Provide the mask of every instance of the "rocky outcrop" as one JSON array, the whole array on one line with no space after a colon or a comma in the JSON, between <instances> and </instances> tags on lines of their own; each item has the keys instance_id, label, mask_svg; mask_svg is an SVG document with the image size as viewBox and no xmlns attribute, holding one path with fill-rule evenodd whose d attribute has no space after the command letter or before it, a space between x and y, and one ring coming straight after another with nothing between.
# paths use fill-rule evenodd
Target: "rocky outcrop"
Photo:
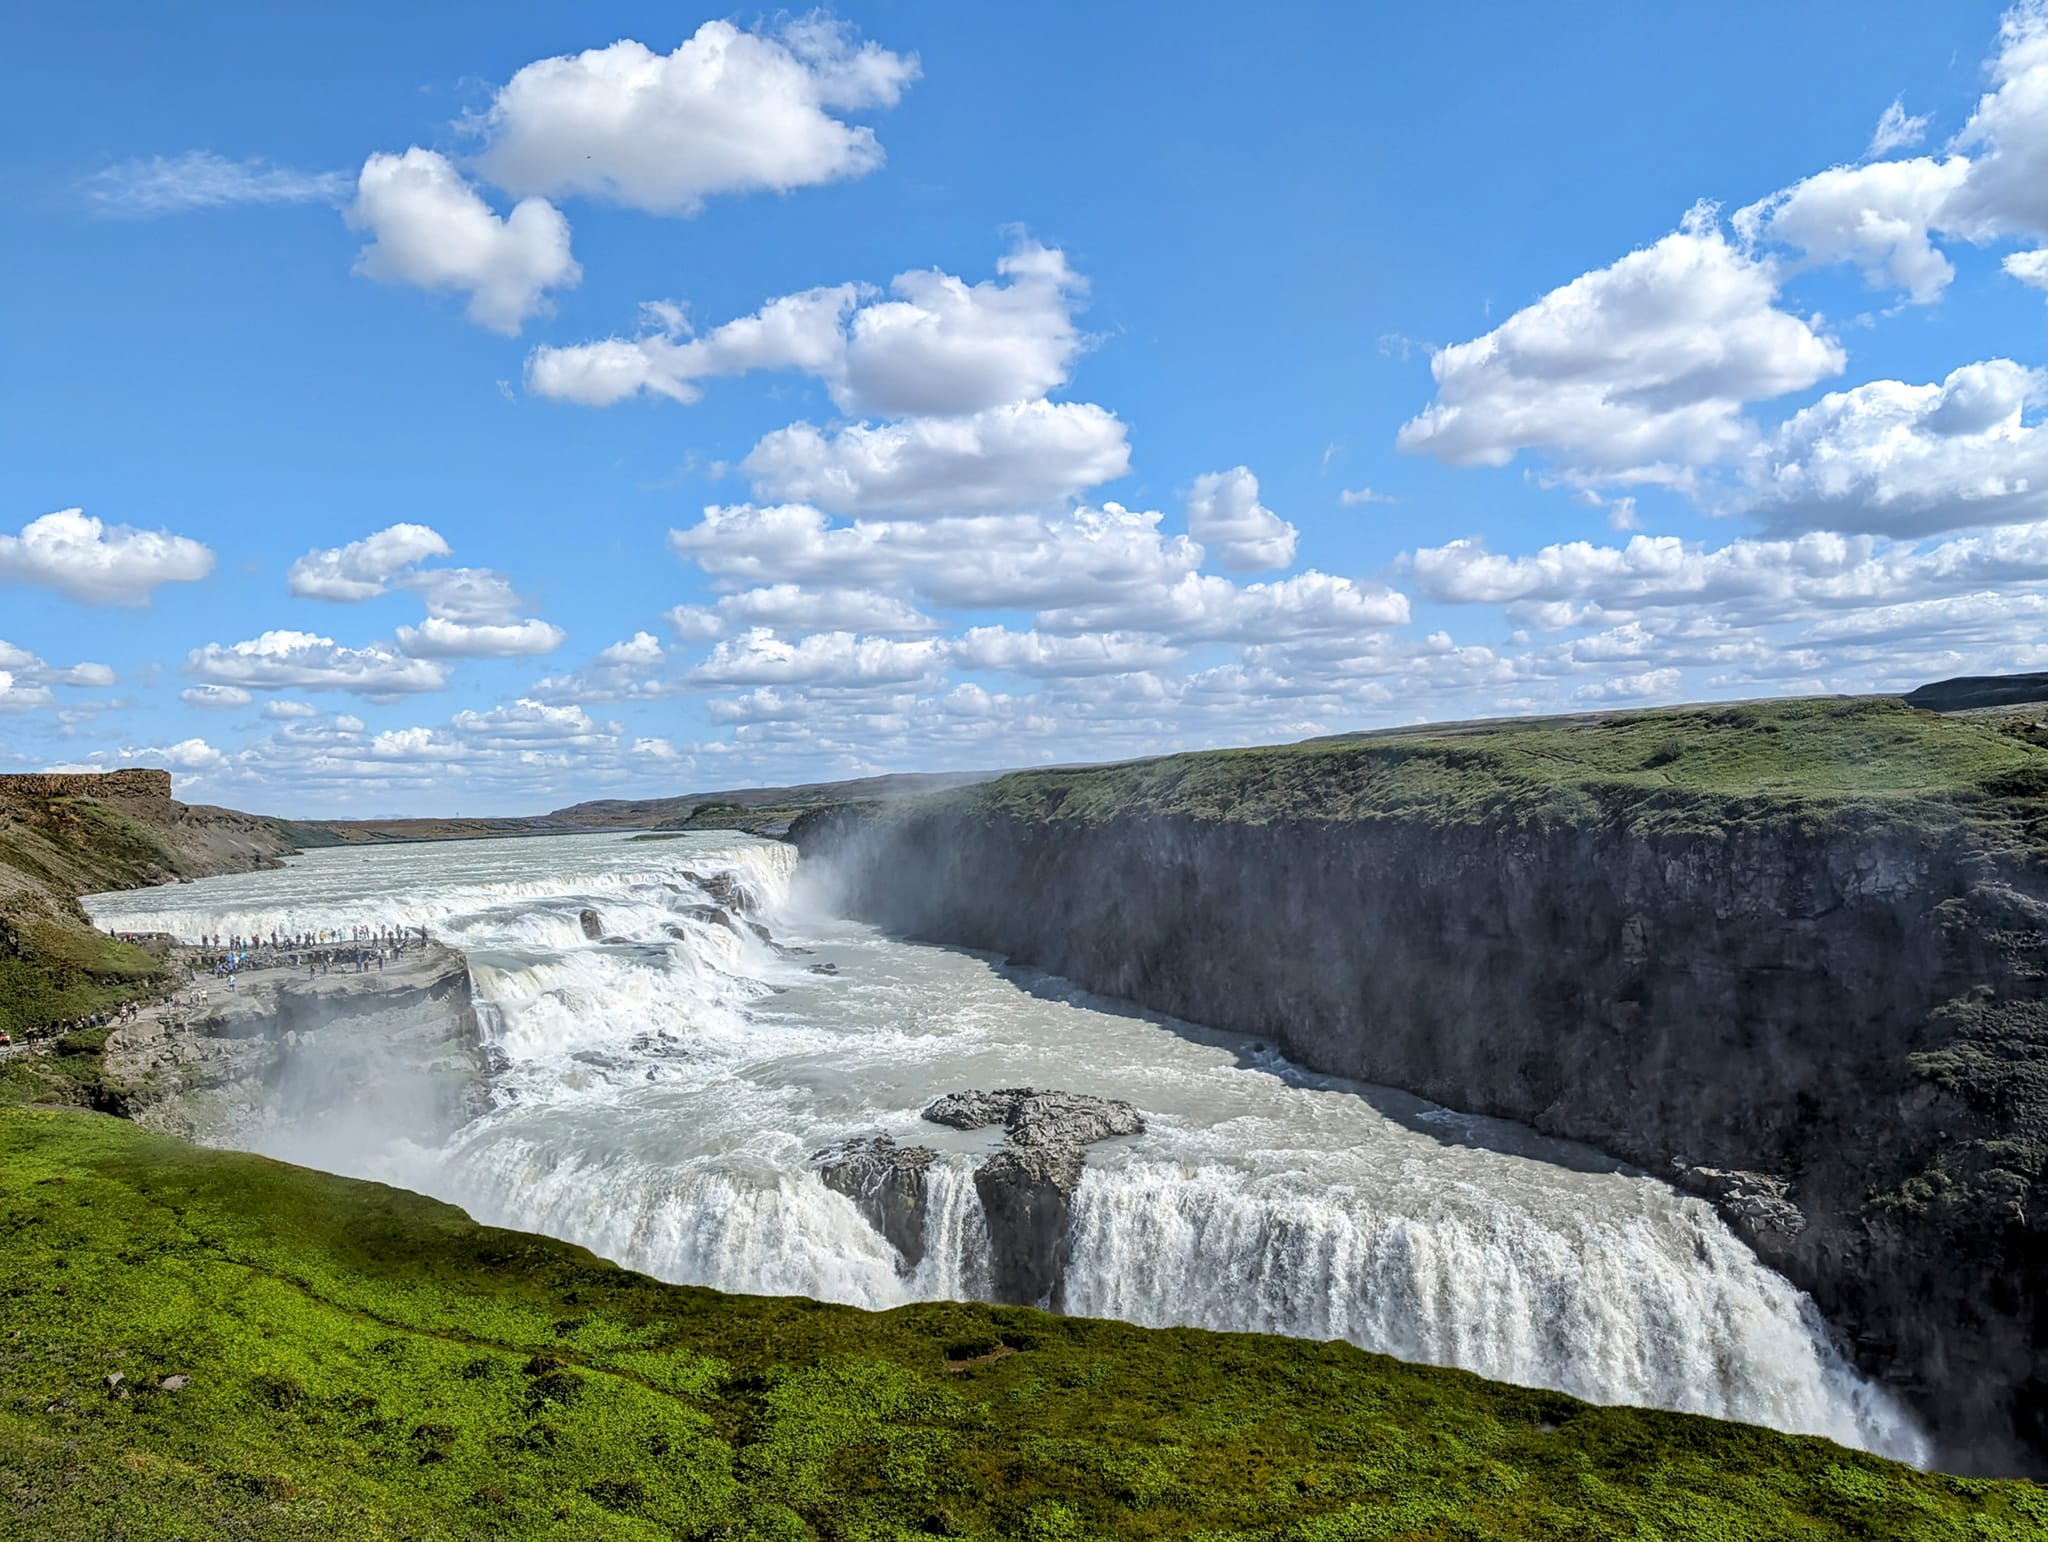
<instances>
[{"instance_id":1,"label":"rocky outcrop","mask_svg":"<svg viewBox=\"0 0 2048 1542\"><path fill-rule=\"evenodd\" d=\"M176 1005L155 1008L110 1033L103 1055L103 1079L121 1090L125 1113L152 1128L280 1153L322 1150L328 1140L354 1148L395 1137L424 1142L451 1131L484 1109L487 1071L466 961L458 951L432 944L401 953L382 970L333 972L315 977L285 969L252 972L231 988L217 978L185 989Z\"/></svg>"},{"instance_id":2,"label":"rocky outcrop","mask_svg":"<svg viewBox=\"0 0 2048 1542\"><path fill-rule=\"evenodd\" d=\"M126 768L103 773L20 773L0 775L0 801L72 798L171 800L173 792L172 774L162 769Z\"/></svg>"},{"instance_id":3,"label":"rocky outcrop","mask_svg":"<svg viewBox=\"0 0 2048 1542\"><path fill-rule=\"evenodd\" d=\"M579 914L579 923L582 934L587 940L598 941L604 937L604 923L600 912L593 908L583 908Z\"/></svg>"},{"instance_id":4,"label":"rocky outcrop","mask_svg":"<svg viewBox=\"0 0 2048 1542\"><path fill-rule=\"evenodd\" d=\"M887 1134L848 1141L813 1154L812 1161L827 1186L851 1199L864 1217L899 1252L901 1273L912 1273L924 1257L928 1173L938 1154L927 1147L901 1147Z\"/></svg>"},{"instance_id":5,"label":"rocky outcrop","mask_svg":"<svg viewBox=\"0 0 2048 1542\"><path fill-rule=\"evenodd\" d=\"M1045 817L966 797L875 815L840 810L810 817L791 832L809 864L825 858L850 912L906 934L1006 955L1152 1009L1276 1042L1295 1061L1596 1144L1715 1199L1763 1258L1813 1295L1863 1365L1909 1395L1941 1441L1944 1462L1963 1470L2048 1473L2048 873L1962 833L1869 817L1734 816L1713 827L1669 830L1596 808L1568 819L1432 818L1429 811L1352 819L1239 819L1143 811L1061 819L1052 788ZM1011 1203L1018 1232L1036 1235L1065 1169L1006 1174L991 1210Z\"/></svg>"},{"instance_id":6,"label":"rocky outcrop","mask_svg":"<svg viewBox=\"0 0 2048 1542\"><path fill-rule=\"evenodd\" d=\"M708 874L686 871L682 876L698 886L718 905L728 910L743 913L751 913L761 908L761 898L735 874L721 871Z\"/></svg>"},{"instance_id":7,"label":"rocky outcrop","mask_svg":"<svg viewBox=\"0 0 2048 1542\"><path fill-rule=\"evenodd\" d=\"M1124 1101L1029 1087L944 1094L922 1112L925 1120L965 1131L1002 1125L1007 1144L976 1171L974 1179L990 1235L992 1284L996 1300L1015 1304L1059 1306L1070 1250L1069 1223L1073 1198L1085 1169L1085 1147L1105 1139L1143 1133L1143 1119L1134 1106Z\"/></svg>"}]
</instances>

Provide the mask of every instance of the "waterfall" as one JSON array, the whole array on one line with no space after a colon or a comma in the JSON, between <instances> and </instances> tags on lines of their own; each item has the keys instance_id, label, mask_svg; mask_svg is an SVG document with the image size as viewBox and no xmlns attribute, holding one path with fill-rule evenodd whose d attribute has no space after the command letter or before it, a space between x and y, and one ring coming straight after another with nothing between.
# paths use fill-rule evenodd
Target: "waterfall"
<instances>
[{"instance_id":1,"label":"waterfall","mask_svg":"<svg viewBox=\"0 0 2048 1542\"><path fill-rule=\"evenodd\" d=\"M264 1150L433 1192L488 1222L558 1236L660 1278L739 1292L800 1294L872 1308L990 1293L990 1241L972 1175L1000 1133L960 1134L920 1122L917 1111L941 1091L1029 1083L1131 1098L1147 1113L1146 1135L1094 1148L1071 1215L1065 1309L1094 1317L1329 1339L1603 1402L1660 1406L1808 1432L1913 1461L1927 1445L1893 1400L1846 1365L1810 1302L1745 1248L1706 1205L1586 1153L1436 1109L1396 1118L1376 1091L1302 1075L1270 1052L1139 1015L969 954L902 943L791 901L796 854L780 843L695 835L643 845L618 837L572 837L323 851L273 871L89 900L102 926L188 936L421 923L466 954L492 1071L489 1110L441 1144L404 1129L360 1129L358 1147L292 1145L292 1129L268 1129ZM925 1174L925 1255L915 1269L810 1167L810 1152L878 1130L938 1152Z\"/></svg>"}]
</instances>

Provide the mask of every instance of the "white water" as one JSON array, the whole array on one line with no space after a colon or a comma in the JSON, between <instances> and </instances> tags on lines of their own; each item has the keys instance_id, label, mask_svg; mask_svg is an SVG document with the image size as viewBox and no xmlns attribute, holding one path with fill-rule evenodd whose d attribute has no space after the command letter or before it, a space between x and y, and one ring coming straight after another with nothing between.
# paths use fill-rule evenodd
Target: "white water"
<instances>
[{"instance_id":1,"label":"white water","mask_svg":"<svg viewBox=\"0 0 2048 1542\"><path fill-rule=\"evenodd\" d=\"M1031 1084L1129 1098L1147 1115L1147 1134L1094 1147L1075 1208L1066 1307L1084 1315L1326 1338L1605 1402L1654 1405L1756 1422L1921 1461L1927 1445L1897 1404L1841 1360L1808 1300L1758 1262L1706 1205L1577 1147L1378 1089L1302 1073L1262 1045L1141 1014L976 955L896 941L807 904L790 847L730 835L643 842L606 835L316 851L277 871L87 900L103 927L200 935L419 923L467 954L486 1035L501 1055L493 1110L446 1139L365 1122L345 1135L273 1127L239 1137L273 1154L410 1186L460 1204L482 1220L560 1236L665 1279L760 1293L797 1293L873 1307L984 1291L988 1244L970 1171L1001 1136L921 1123L920 1107L950 1089ZM937 1149L925 1261L905 1278L894 1250L807 1162L820 1146L877 1130ZM816 950L796 959L680 913L707 898L684 874L732 873L756 893L775 937ZM577 918L586 905L601 911L610 943L587 940Z\"/></svg>"}]
</instances>

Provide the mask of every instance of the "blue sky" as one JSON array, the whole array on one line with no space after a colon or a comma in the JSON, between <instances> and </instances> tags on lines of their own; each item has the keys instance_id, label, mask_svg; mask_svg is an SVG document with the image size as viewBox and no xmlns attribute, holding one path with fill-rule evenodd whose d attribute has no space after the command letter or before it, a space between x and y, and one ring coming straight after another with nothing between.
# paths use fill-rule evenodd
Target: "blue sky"
<instances>
[{"instance_id":1,"label":"blue sky","mask_svg":"<svg viewBox=\"0 0 2048 1542\"><path fill-rule=\"evenodd\" d=\"M16 210L0 403L0 767L169 763L184 795L285 813L523 812L583 799L865 773L1101 758L1458 716L1905 686L1952 673L2048 667L2048 440L2039 428L2048 235L2048 21L2037 6L1483 6L1454 15L1373 7L1041 6L1019 14L905 3L732 16L652 7L130 7L84 4L14 17L0 64L1 191Z\"/></svg>"}]
</instances>

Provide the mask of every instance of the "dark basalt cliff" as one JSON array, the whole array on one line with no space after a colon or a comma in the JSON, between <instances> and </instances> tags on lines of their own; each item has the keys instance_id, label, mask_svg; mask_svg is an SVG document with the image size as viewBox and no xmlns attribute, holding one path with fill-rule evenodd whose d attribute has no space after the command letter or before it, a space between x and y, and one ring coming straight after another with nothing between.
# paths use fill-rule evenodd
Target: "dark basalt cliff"
<instances>
[{"instance_id":1,"label":"dark basalt cliff","mask_svg":"<svg viewBox=\"0 0 2048 1542\"><path fill-rule=\"evenodd\" d=\"M2048 1472L2048 879L2027 822L2043 810L2038 749L1890 705L1753 710L1695 721L1606 723L1546 727L1576 769L1558 775L1534 729L1497 756L1484 740L1372 740L1027 777L901 809L819 813L791 835L840 884L852 912L921 938L996 951L1169 1014L1274 1040L1301 1063L1595 1143L1711 1197L1765 1259L1814 1296L1862 1364L1910 1396L1957 1469ZM1720 767L1684 776L1671 768L1696 750ZM1650 764L1620 773L1613 755Z\"/></svg>"}]
</instances>

